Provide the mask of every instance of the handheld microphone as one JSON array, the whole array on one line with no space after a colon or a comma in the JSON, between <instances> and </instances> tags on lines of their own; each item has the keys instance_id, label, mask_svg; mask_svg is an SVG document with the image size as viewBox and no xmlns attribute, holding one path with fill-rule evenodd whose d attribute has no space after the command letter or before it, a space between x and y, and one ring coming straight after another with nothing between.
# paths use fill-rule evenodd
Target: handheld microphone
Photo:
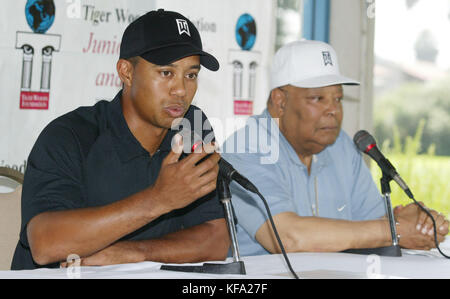
<instances>
[{"instance_id":1,"label":"handheld microphone","mask_svg":"<svg viewBox=\"0 0 450 299\"><path fill-rule=\"evenodd\" d=\"M254 193L259 193L258 189L244 176L242 175L228 162L225 159L221 158L218 163L219 165L219 175L228 180L229 181L233 180L247 190ZM186 130L182 130L178 133L183 137L183 153L182 158L195 151L198 146L203 143L202 139L194 131ZM206 159L209 155L208 156L203 159Z\"/></svg>"},{"instance_id":2,"label":"handheld microphone","mask_svg":"<svg viewBox=\"0 0 450 299\"><path fill-rule=\"evenodd\" d=\"M408 186L400 176L397 172L395 168L388 159L386 159L377 146L375 139L371 134L364 130L362 130L356 133L353 140L358 149L362 152L368 155L378 164L382 171L396 182L404 191L412 200L414 197Z\"/></svg>"}]
</instances>

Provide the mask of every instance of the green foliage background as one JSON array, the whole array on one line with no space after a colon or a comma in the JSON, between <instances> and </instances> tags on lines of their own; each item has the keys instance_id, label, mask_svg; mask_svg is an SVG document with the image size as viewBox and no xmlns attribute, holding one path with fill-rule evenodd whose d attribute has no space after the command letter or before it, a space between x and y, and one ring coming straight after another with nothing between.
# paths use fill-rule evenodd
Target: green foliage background
<instances>
[{"instance_id":1,"label":"green foliage background","mask_svg":"<svg viewBox=\"0 0 450 299\"><path fill-rule=\"evenodd\" d=\"M426 206L442 213L450 220L450 188L449 184L450 172L450 157L439 157L428 155L421 155L411 156L399 154L395 155L389 155L388 158L395 167L402 177L407 183L414 195L417 201L422 201ZM406 205L412 202L396 184L395 182L391 182L391 186L392 192L391 197L393 206L402 205ZM371 169L372 175L379 187L379 180L381 177L381 172L376 164L372 162Z\"/></svg>"},{"instance_id":2,"label":"green foliage background","mask_svg":"<svg viewBox=\"0 0 450 299\"><path fill-rule=\"evenodd\" d=\"M375 103L375 136L384 153L407 183L415 196L416 200L424 202L427 206L440 212L450 218L450 77L433 83L425 85L421 83L407 83L377 99ZM412 202L395 183L391 183L393 207L400 204L405 205ZM376 164L372 162L371 169L374 179L379 183L381 172Z\"/></svg>"},{"instance_id":3,"label":"green foliage background","mask_svg":"<svg viewBox=\"0 0 450 299\"><path fill-rule=\"evenodd\" d=\"M375 135L380 144L390 142L389 146L394 146L395 152L399 153L403 150L408 151L408 143L407 136L414 136L418 127L423 125L420 139L420 147L413 150L421 154L428 153L444 156L450 156L450 76L443 79L425 84L416 82L406 83L400 86L396 89L376 99L374 106L375 113L374 117ZM406 149L399 148L400 145L406 143ZM397 140L392 140L394 135Z\"/></svg>"}]
</instances>

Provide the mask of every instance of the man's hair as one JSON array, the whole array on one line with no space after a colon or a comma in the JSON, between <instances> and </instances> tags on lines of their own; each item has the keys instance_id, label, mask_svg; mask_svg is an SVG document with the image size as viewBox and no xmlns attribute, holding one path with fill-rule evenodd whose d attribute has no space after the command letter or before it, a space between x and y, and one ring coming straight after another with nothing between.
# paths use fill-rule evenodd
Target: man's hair
<instances>
[{"instance_id":1,"label":"man's hair","mask_svg":"<svg viewBox=\"0 0 450 299\"><path fill-rule=\"evenodd\" d=\"M269 92L268 98L266 104L267 107L270 107L268 106L273 104L272 101L272 94L273 90L278 89L279 89L286 95L285 89L284 91L282 88L283 87L287 86L286 84L285 86L281 86L273 89Z\"/></svg>"},{"instance_id":2,"label":"man's hair","mask_svg":"<svg viewBox=\"0 0 450 299\"><path fill-rule=\"evenodd\" d=\"M271 100L272 96L270 95L272 95L272 91L270 91L269 94L266 104L266 106L269 106L271 104Z\"/></svg>"},{"instance_id":3,"label":"man's hair","mask_svg":"<svg viewBox=\"0 0 450 299\"><path fill-rule=\"evenodd\" d=\"M133 57L127 58L125 60L129 61L133 66L134 67L136 66L139 60L137 56Z\"/></svg>"},{"instance_id":4,"label":"man's hair","mask_svg":"<svg viewBox=\"0 0 450 299\"><path fill-rule=\"evenodd\" d=\"M131 63L133 67L137 67L136 66L139 61L138 56L134 56L136 57L125 58L123 59ZM124 85L122 81L122 90L124 87Z\"/></svg>"}]
</instances>

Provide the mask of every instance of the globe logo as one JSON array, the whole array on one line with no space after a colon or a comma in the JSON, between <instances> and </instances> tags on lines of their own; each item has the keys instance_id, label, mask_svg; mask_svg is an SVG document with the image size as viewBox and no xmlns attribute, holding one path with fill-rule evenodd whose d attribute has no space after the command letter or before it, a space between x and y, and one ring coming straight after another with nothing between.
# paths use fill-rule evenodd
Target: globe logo
<instances>
[{"instance_id":1,"label":"globe logo","mask_svg":"<svg viewBox=\"0 0 450 299\"><path fill-rule=\"evenodd\" d=\"M54 21L55 15L55 6L53 0L28 0L25 7L25 13L27 22L31 29L36 33L44 33L50 28Z\"/></svg>"},{"instance_id":2,"label":"globe logo","mask_svg":"<svg viewBox=\"0 0 450 299\"><path fill-rule=\"evenodd\" d=\"M250 51L254 45L256 40L256 23L254 19L251 15L247 14L242 14L239 18L237 22L235 31L236 41L243 51L244 50Z\"/></svg>"}]
</instances>

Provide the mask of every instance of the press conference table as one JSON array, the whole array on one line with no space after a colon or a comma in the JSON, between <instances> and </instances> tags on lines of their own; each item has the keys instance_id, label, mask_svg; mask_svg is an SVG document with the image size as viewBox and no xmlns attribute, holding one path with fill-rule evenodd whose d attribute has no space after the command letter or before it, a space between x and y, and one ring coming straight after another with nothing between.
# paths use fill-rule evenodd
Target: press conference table
<instances>
[{"instance_id":1,"label":"press conference table","mask_svg":"<svg viewBox=\"0 0 450 299\"><path fill-rule=\"evenodd\" d=\"M294 269L300 278L329 278L333 279L348 278L410 278L414 279L423 278L450 279L450 261L441 256L436 250L428 251L422 251L402 250L402 257L381 257L373 255L362 255L343 253L293 253L288 255ZM162 263L148 262L97 267L85 267L62 269L44 269L17 271L0 271L0 279L22 279L37 278L64 279L71 278L94 279L100 278L105 279L281 279L292 278L282 255L267 255L263 256L253 256L243 257L247 274L243 275L190 273L160 270ZM450 237L440 245L445 254L450 255ZM229 258L226 262L232 262ZM200 265L198 264L185 264L189 265Z\"/></svg>"}]
</instances>

